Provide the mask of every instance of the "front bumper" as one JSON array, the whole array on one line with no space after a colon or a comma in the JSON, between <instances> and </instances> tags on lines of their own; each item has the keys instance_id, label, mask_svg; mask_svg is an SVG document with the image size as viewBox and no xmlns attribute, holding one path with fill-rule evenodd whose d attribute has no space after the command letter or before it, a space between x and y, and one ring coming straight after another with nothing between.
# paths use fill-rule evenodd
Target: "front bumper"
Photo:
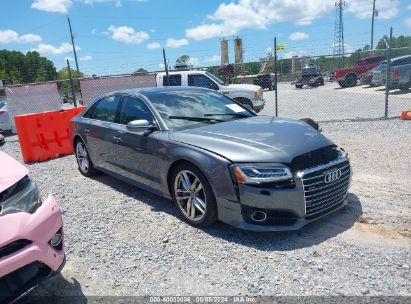
<instances>
[{"instance_id":1,"label":"front bumper","mask_svg":"<svg viewBox=\"0 0 411 304\"><path fill-rule=\"evenodd\" d=\"M348 204L348 200L346 196L342 204L328 212L321 215L313 219L309 219L302 217L297 219L291 223L273 225L269 226L265 225L258 225L249 223L244 220L242 213L242 205L237 202L227 200L218 198L217 200L219 216L219 220L228 224L235 227L246 230L260 232L272 232L289 231L298 230L309 223L313 222L329 215L339 210Z\"/></svg>"},{"instance_id":2,"label":"front bumper","mask_svg":"<svg viewBox=\"0 0 411 304\"><path fill-rule=\"evenodd\" d=\"M252 102L253 106L253 110L258 112L262 110L264 108L265 104L265 100L263 99L253 99Z\"/></svg>"},{"instance_id":3,"label":"front bumper","mask_svg":"<svg viewBox=\"0 0 411 304\"><path fill-rule=\"evenodd\" d=\"M238 184L238 193L239 201L232 201L217 197L218 215L220 220L233 226L247 230L258 231L280 231L297 230L309 223L315 221L336 211L348 204L348 190L350 185L352 173L349 161L346 157L332 162L300 172L294 176L292 180L280 184L276 183L269 185L252 185ZM325 179L330 173L339 171L339 177L332 181ZM262 218L254 216L256 214L263 214Z\"/></svg>"},{"instance_id":4,"label":"front bumper","mask_svg":"<svg viewBox=\"0 0 411 304\"><path fill-rule=\"evenodd\" d=\"M10 214L0 217L0 299L10 301L28 292L38 284L60 270L64 264L65 259L63 242L65 241L63 236L60 246L52 247L49 243L53 236L58 232L63 235L63 224L60 209L56 201L50 194L40 207L32 214L22 212L18 213ZM14 246L11 250L12 243Z\"/></svg>"}]
</instances>

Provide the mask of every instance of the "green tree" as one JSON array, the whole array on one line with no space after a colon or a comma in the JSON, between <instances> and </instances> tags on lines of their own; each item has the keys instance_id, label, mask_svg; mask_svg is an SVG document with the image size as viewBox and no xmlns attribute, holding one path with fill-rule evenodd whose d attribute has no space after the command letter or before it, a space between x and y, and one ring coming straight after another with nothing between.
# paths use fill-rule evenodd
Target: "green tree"
<instances>
[{"instance_id":1,"label":"green tree","mask_svg":"<svg viewBox=\"0 0 411 304\"><path fill-rule=\"evenodd\" d=\"M0 79L10 80L15 84L31 83L36 82L49 81L57 79L57 73L53 63L45 57L41 57L38 52L27 52L26 55L20 52L16 51L0 50Z\"/></svg>"},{"instance_id":2,"label":"green tree","mask_svg":"<svg viewBox=\"0 0 411 304\"><path fill-rule=\"evenodd\" d=\"M70 82L69 79L69 75L68 68L64 67L57 72L58 75L59 85L58 85L60 93L63 95L72 95ZM71 74L72 78L84 78L84 74L82 72L78 72L75 70L71 69ZM80 92L80 87L78 79L73 81L74 85L74 90L76 93Z\"/></svg>"},{"instance_id":3,"label":"green tree","mask_svg":"<svg viewBox=\"0 0 411 304\"><path fill-rule=\"evenodd\" d=\"M191 57L187 55L183 55L179 57L178 57L176 61L176 63L187 63L187 64L189 63L191 58L189 58Z\"/></svg>"},{"instance_id":4,"label":"green tree","mask_svg":"<svg viewBox=\"0 0 411 304\"><path fill-rule=\"evenodd\" d=\"M148 73L148 71L143 68L141 68L137 69L137 70L133 72L133 74Z\"/></svg>"}]
</instances>

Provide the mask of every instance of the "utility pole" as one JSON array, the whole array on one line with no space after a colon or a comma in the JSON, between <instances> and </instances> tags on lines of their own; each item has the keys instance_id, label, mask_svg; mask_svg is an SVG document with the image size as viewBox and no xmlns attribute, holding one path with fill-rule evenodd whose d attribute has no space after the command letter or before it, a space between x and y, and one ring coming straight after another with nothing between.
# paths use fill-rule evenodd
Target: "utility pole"
<instances>
[{"instance_id":1,"label":"utility pole","mask_svg":"<svg viewBox=\"0 0 411 304\"><path fill-rule=\"evenodd\" d=\"M70 66L69 59L67 59L67 65L69 76L70 85L73 99L74 106L77 107L76 97L75 96L74 85L72 76Z\"/></svg>"},{"instance_id":2,"label":"utility pole","mask_svg":"<svg viewBox=\"0 0 411 304\"><path fill-rule=\"evenodd\" d=\"M73 36L71 24L70 19L68 14L67 17L67 18L69 26L70 33L72 45L75 61L76 67L76 69L79 74L79 69L77 57L74 41L74 37Z\"/></svg>"},{"instance_id":3,"label":"utility pole","mask_svg":"<svg viewBox=\"0 0 411 304\"><path fill-rule=\"evenodd\" d=\"M390 31L390 35L389 44L385 39L386 49L387 47L386 54L387 59L386 70L386 77L385 96L385 112L384 116L387 120L388 116L388 109L389 93L390 75L391 75L390 71L391 63L391 48L393 32L393 28L391 26Z\"/></svg>"},{"instance_id":4,"label":"utility pole","mask_svg":"<svg viewBox=\"0 0 411 304\"><path fill-rule=\"evenodd\" d=\"M277 84L277 46L276 37L274 37L274 73L275 77L274 82L275 88L275 115L277 118L278 114L278 105Z\"/></svg>"},{"instance_id":5,"label":"utility pole","mask_svg":"<svg viewBox=\"0 0 411 304\"><path fill-rule=\"evenodd\" d=\"M373 5L372 16L371 33L371 42L370 47L372 52L373 51L373 47L374 31L374 21L376 12L375 10L375 6L376 0L373 0Z\"/></svg>"},{"instance_id":6,"label":"utility pole","mask_svg":"<svg viewBox=\"0 0 411 304\"><path fill-rule=\"evenodd\" d=\"M164 62L165 70L167 81L167 86L170 86L170 82L168 70L168 65L167 63L165 50L163 47L163 58Z\"/></svg>"},{"instance_id":7,"label":"utility pole","mask_svg":"<svg viewBox=\"0 0 411 304\"><path fill-rule=\"evenodd\" d=\"M344 66L344 35L343 14L343 6L345 5L345 1L341 0L337 0L339 1L335 2L336 10L335 28L334 37L334 55L338 57L339 64L339 68Z\"/></svg>"}]
</instances>

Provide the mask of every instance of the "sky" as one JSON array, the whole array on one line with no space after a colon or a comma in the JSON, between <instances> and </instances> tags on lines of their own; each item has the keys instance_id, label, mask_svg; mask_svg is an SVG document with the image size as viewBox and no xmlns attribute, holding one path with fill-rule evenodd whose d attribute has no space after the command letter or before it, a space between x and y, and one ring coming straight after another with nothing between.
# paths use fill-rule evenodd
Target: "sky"
<instances>
[{"instance_id":1,"label":"sky","mask_svg":"<svg viewBox=\"0 0 411 304\"><path fill-rule=\"evenodd\" d=\"M258 60L272 50L274 37L277 37L277 43L285 45L285 50L279 52L278 57L283 58L299 55L313 56L333 53L335 18L335 0L234 0L230 1L212 0L17 0L0 0L2 15L0 22L0 49L14 50L24 52L35 50L53 61L57 69L64 67L68 57L74 67L73 55L67 19L69 14L73 28L79 66L80 70L86 74L108 75L130 73L140 68L152 71L163 69L162 49L165 48L169 64L174 65L176 58L182 55L189 55L194 66L200 67L220 64L220 39L224 37L229 40L229 61L234 62L233 37L238 36L243 39L244 57L245 62ZM344 8L344 30L346 51L351 51L370 43L372 4L373 0L346 0ZM411 35L411 0L376 0L376 8L378 12L375 22L374 44L393 27L394 36Z\"/></svg>"}]
</instances>

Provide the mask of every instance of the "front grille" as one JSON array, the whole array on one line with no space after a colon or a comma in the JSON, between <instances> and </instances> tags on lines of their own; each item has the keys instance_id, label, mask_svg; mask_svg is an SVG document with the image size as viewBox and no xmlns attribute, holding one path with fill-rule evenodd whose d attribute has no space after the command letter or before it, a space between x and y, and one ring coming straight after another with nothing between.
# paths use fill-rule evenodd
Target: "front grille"
<instances>
[{"instance_id":1,"label":"front grille","mask_svg":"<svg viewBox=\"0 0 411 304\"><path fill-rule=\"evenodd\" d=\"M335 209L342 205L347 194L349 185L351 171L349 161L349 160L334 164L318 170L312 170L302 176L306 206L306 219L309 220L318 217ZM325 181L325 174L336 169L341 169L341 177L334 181L327 183Z\"/></svg>"},{"instance_id":2,"label":"front grille","mask_svg":"<svg viewBox=\"0 0 411 304\"><path fill-rule=\"evenodd\" d=\"M341 152L336 145L330 145L303 154L295 157L291 162L290 167L294 174L300 171L306 170L306 169L315 167L337 160L341 156Z\"/></svg>"},{"instance_id":3,"label":"front grille","mask_svg":"<svg viewBox=\"0 0 411 304\"><path fill-rule=\"evenodd\" d=\"M39 262L33 262L33 263L26 265L19 269L0 278L0 303L7 303L13 300L25 292L29 290L50 275L51 269L45 265Z\"/></svg>"},{"instance_id":4,"label":"front grille","mask_svg":"<svg viewBox=\"0 0 411 304\"><path fill-rule=\"evenodd\" d=\"M20 250L32 243L32 241L23 239L20 239L0 248L0 259L11 254Z\"/></svg>"}]
</instances>

